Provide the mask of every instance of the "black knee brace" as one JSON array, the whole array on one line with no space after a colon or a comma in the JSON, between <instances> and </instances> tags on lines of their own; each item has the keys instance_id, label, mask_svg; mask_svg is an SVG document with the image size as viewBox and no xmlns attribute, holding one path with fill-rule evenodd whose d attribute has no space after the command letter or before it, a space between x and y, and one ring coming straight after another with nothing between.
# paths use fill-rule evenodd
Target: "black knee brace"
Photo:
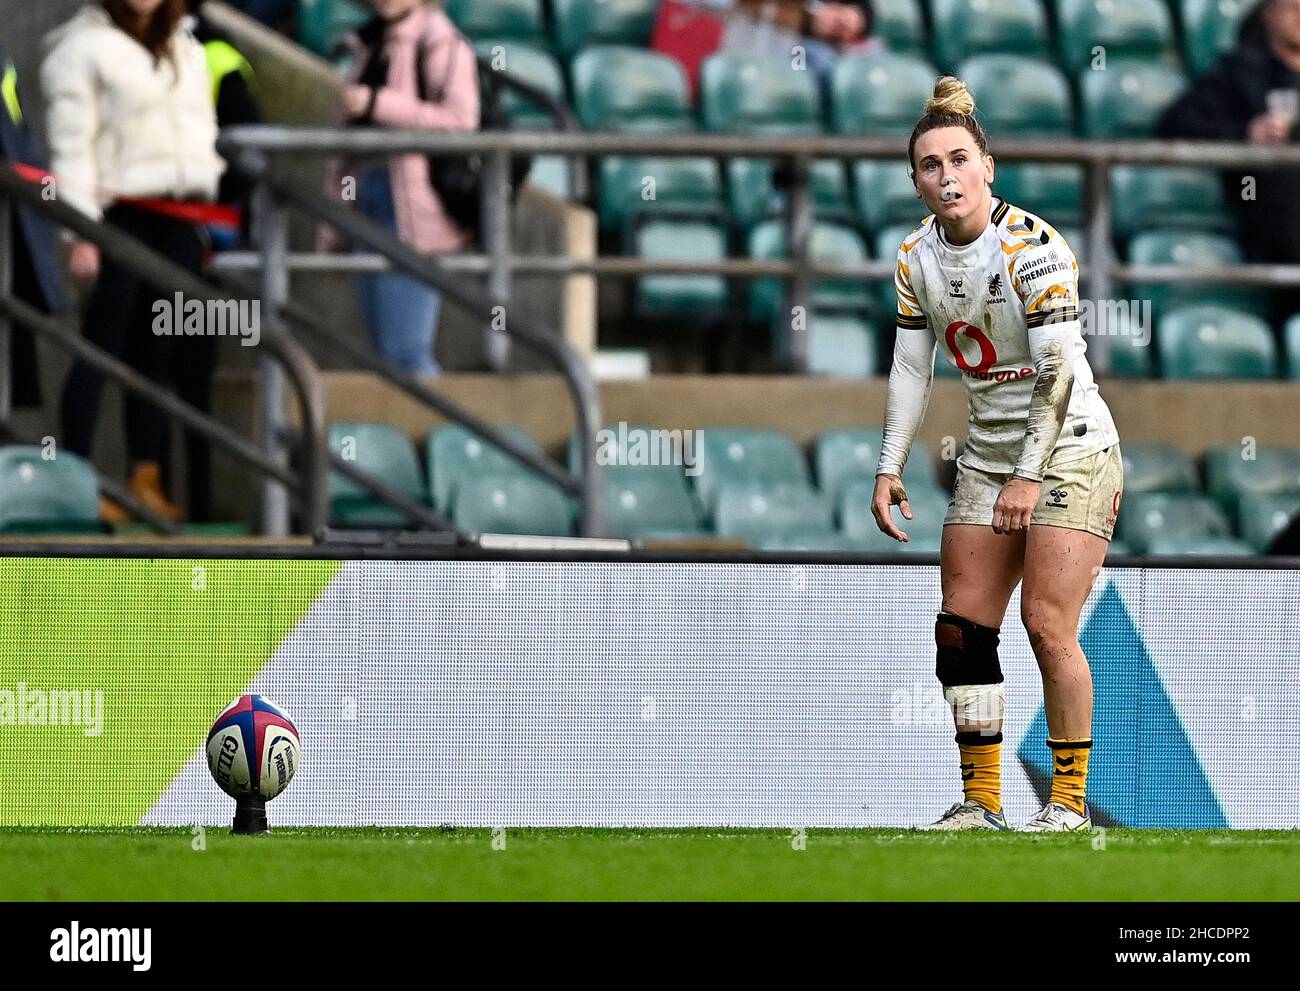
<instances>
[{"instance_id":1,"label":"black knee brace","mask_svg":"<svg viewBox=\"0 0 1300 991\"><path fill-rule=\"evenodd\" d=\"M935 636L937 647L936 675L945 688L955 686L999 684L1004 681L998 657L999 629L978 625L958 615L940 612L936 621Z\"/></svg>"}]
</instances>

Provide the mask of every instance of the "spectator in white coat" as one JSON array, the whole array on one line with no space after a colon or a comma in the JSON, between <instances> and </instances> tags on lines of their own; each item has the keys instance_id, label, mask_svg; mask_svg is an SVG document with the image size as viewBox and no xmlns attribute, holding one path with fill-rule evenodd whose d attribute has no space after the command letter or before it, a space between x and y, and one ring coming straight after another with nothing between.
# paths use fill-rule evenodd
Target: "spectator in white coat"
<instances>
[{"instance_id":1,"label":"spectator in white coat","mask_svg":"<svg viewBox=\"0 0 1300 991\"><path fill-rule=\"evenodd\" d=\"M204 52L185 23L186 0L106 0L87 6L49 36L40 76L47 109L47 131L57 197L93 218L105 220L196 273L202 269L204 250L202 227L193 217L214 200L225 165L216 150L217 124ZM173 288L150 285L107 259L90 243L71 239L67 248L72 279L92 286L84 315L84 337L158 382L171 380L182 399L208 411L216 340L211 336L159 336L153 332L156 300L170 298ZM130 490L157 511L176 520L182 515L164 491L161 468L169 424L157 407L127 395L125 413ZM69 376L62 399L63 443L76 453L91 456L103 378L86 364L76 363ZM186 431L190 517L204 519L209 498L208 446L199 436ZM124 517L121 510L107 504L104 516L115 521Z\"/></svg>"}]
</instances>

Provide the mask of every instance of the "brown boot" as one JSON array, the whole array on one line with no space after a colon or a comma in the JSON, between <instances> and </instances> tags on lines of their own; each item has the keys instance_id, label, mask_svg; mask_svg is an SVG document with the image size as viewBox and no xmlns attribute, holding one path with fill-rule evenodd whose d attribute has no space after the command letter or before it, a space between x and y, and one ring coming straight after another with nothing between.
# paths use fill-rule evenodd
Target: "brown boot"
<instances>
[{"instance_id":1,"label":"brown boot","mask_svg":"<svg viewBox=\"0 0 1300 991\"><path fill-rule=\"evenodd\" d=\"M173 522L182 522L184 514L181 509L168 500L163 490L160 465L156 462L140 462L133 467L128 482L130 492L157 514Z\"/></svg>"}]
</instances>

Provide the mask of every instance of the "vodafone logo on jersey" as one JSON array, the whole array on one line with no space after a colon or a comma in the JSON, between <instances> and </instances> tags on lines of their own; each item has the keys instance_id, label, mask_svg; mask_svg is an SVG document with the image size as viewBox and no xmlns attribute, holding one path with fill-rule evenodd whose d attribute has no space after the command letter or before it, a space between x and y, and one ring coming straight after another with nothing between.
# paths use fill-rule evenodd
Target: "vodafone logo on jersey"
<instances>
[{"instance_id":1,"label":"vodafone logo on jersey","mask_svg":"<svg viewBox=\"0 0 1300 991\"><path fill-rule=\"evenodd\" d=\"M946 328L945 335L945 342L959 369L969 377L986 381L1003 382L1016 380L1034 375L1036 370L1031 367L990 371L997 361L996 349L984 330L965 321L955 321ZM976 342L980 349L980 362L973 366L967 361L958 343L958 334L962 334L968 339Z\"/></svg>"}]
</instances>

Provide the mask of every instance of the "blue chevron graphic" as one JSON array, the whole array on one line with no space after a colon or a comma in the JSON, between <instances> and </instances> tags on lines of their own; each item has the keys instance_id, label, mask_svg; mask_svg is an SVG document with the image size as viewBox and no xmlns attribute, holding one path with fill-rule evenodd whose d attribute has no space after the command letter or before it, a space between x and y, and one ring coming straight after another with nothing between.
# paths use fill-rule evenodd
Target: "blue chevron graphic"
<instances>
[{"instance_id":1,"label":"blue chevron graphic","mask_svg":"<svg viewBox=\"0 0 1300 991\"><path fill-rule=\"evenodd\" d=\"M1225 828L1229 825L1124 602L1113 584L1108 584L1079 637L1092 670L1095 696L1092 749L1087 786L1089 806L1097 825L1178 828ZM1050 793L1051 754L1046 744L1048 732L1045 708L1040 710L1020 743L1017 754L1042 803Z\"/></svg>"}]
</instances>

